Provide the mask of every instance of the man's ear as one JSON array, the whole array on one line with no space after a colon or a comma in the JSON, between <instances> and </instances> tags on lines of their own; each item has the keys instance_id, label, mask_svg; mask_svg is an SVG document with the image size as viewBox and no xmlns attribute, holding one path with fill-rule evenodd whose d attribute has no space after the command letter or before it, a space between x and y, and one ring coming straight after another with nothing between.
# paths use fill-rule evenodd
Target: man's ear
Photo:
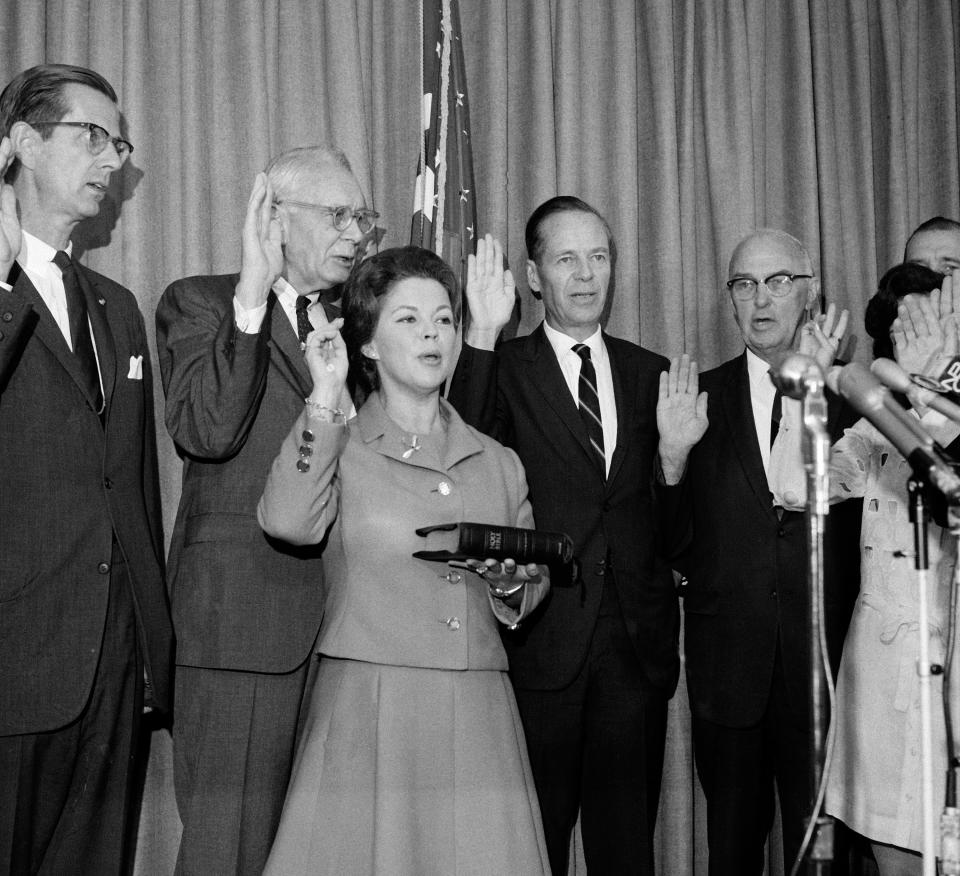
<instances>
[{"instance_id":1,"label":"man's ear","mask_svg":"<svg viewBox=\"0 0 960 876\"><path fill-rule=\"evenodd\" d=\"M36 163L36 153L43 141L38 131L25 121L17 121L11 127L9 135L13 148L14 153L20 164L32 170Z\"/></svg>"},{"instance_id":2,"label":"man's ear","mask_svg":"<svg viewBox=\"0 0 960 876\"><path fill-rule=\"evenodd\" d=\"M541 287L538 269L536 262L532 259L528 259L527 264L527 276L528 284L535 298L541 300Z\"/></svg>"},{"instance_id":3,"label":"man's ear","mask_svg":"<svg viewBox=\"0 0 960 876\"><path fill-rule=\"evenodd\" d=\"M271 220L276 221L280 229L281 235L281 246L285 246L287 241L287 234L288 218L286 212L281 210L276 203L271 203Z\"/></svg>"}]
</instances>

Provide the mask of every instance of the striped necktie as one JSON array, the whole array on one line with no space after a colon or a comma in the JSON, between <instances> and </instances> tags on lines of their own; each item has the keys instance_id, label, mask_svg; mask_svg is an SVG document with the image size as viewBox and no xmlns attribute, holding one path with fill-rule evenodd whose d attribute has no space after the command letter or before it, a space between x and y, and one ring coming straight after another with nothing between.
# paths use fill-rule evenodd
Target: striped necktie
<instances>
[{"instance_id":1,"label":"striped necktie","mask_svg":"<svg viewBox=\"0 0 960 876\"><path fill-rule=\"evenodd\" d=\"M592 449L595 453L595 458L601 470L605 475L606 467L602 421L601 417L596 374L589 347L584 344L576 344L571 348L581 358L581 363L578 388L579 400L579 411L586 427Z\"/></svg>"}]
</instances>

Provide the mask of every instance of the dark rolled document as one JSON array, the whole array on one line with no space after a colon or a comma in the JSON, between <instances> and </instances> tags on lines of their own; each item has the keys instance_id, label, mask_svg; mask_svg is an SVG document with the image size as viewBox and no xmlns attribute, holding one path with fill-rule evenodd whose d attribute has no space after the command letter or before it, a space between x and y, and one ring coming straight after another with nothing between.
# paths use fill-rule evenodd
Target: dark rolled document
<instances>
[{"instance_id":1,"label":"dark rolled document","mask_svg":"<svg viewBox=\"0 0 960 876\"><path fill-rule=\"evenodd\" d=\"M520 565L531 563L546 565L569 564L573 557L573 541L567 534L563 533L469 522L460 522L426 527L416 530L416 534L422 537L434 531L451 531L459 528L459 538L456 552L444 551L419 551L412 554L416 558L435 561L494 558L498 560L513 559Z\"/></svg>"}]
</instances>

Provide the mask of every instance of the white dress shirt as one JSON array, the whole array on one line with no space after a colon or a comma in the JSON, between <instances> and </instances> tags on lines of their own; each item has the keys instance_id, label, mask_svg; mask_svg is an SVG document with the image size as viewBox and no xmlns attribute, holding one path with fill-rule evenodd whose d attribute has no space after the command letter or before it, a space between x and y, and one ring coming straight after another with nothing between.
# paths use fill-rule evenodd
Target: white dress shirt
<instances>
[{"instance_id":1,"label":"white dress shirt","mask_svg":"<svg viewBox=\"0 0 960 876\"><path fill-rule=\"evenodd\" d=\"M255 334L259 333L266 311L266 303L249 310L243 307L235 296L233 300L235 319L238 329L244 333ZM293 329L294 333L298 336L298 328L296 310L296 301L300 294L285 278L279 277L272 287ZM311 302L308 308L308 315L311 319L311 323L316 327L316 322L313 318L315 308L319 306L319 292L312 292L307 295Z\"/></svg>"},{"instance_id":2,"label":"white dress shirt","mask_svg":"<svg viewBox=\"0 0 960 876\"><path fill-rule=\"evenodd\" d=\"M750 388L750 395L754 418L754 423L765 473L769 473L771 433L771 418L776 390L770 375L770 365L748 349L746 353Z\"/></svg>"},{"instance_id":3,"label":"white dress shirt","mask_svg":"<svg viewBox=\"0 0 960 876\"><path fill-rule=\"evenodd\" d=\"M610 466L617 439L617 413L610 361L599 326L593 334L582 342L589 347L597 378L597 387L603 431L606 473L609 474ZM582 343L553 328L544 322L546 336L554 351L575 404L579 407L579 379L582 360L572 349L575 344Z\"/></svg>"},{"instance_id":4,"label":"white dress shirt","mask_svg":"<svg viewBox=\"0 0 960 876\"><path fill-rule=\"evenodd\" d=\"M72 344L66 298L61 271L52 261L58 250L26 231L22 231L21 249L17 261L40 295L64 336L68 347L72 350ZM65 250L69 256L72 252L72 241Z\"/></svg>"}]
</instances>

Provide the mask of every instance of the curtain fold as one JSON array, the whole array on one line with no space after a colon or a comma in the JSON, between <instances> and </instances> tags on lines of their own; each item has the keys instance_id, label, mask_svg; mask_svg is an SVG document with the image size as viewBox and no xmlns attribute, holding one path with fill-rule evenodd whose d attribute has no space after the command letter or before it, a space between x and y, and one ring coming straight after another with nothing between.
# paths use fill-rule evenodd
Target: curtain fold
<instances>
[{"instance_id":1,"label":"curtain fold","mask_svg":"<svg viewBox=\"0 0 960 876\"><path fill-rule=\"evenodd\" d=\"M823 278L824 297L851 309L853 338L844 353L863 360L870 355L861 317L880 273L900 259L907 233L921 221L938 213L960 219L960 13L954 0L676 0L672 3L483 0L460 4L469 89L479 228L501 237L522 292L521 334L538 324L543 310L527 290L523 229L533 207L559 192L580 195L608 216L616 239L616 276L607 329L670 356L687 350L707 369L739 352L741 344L723 282L730 250L741 236L759 226L783 227L806 243ZM76 235L84 261L131 287L141 304L153 344L153 312L163 288L177 276L237 270L242 216L254 175L283 148L332 141L347 152L367 198L382 214L384 247L407 239L419 142L419 18L416 4L357 0L3 0L0 18L0 79L43 60L92 65L116 86L134 155L112 185L101 216ZM658 841L661 872L705 873L703 802L693 773L685 689L673 701ZM171 792L168 738L155 733L138 871L168 873L178 830ZM162 424L161 391L157 388L165 525L171 530L180 488L180 462Z\"/></svg>"}]
</instances>

